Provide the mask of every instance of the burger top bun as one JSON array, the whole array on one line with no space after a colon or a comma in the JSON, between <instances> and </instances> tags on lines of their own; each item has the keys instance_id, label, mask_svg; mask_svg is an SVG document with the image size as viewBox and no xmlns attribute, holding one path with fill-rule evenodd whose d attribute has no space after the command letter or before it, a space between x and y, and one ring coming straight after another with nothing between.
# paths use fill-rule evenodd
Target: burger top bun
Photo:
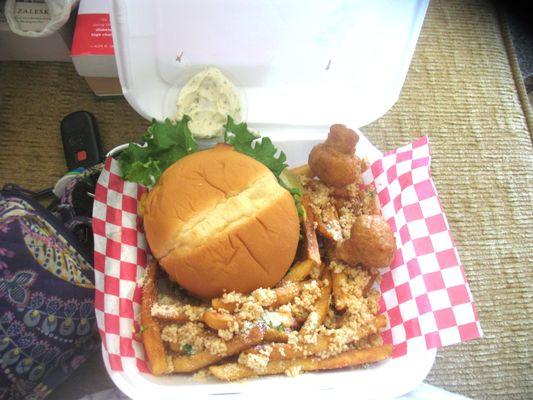
<instances>
[{"instance_id":1,"label":"burger top bun","mask_svg":"<svg viewBox=\"0 0 533 400\"><path fill-rule=\"evenodd\" d=\"M171 279L196 296L209 299L231 291L248 293L259 287L272 287L284 276L294 259L299 239L299 220L292 196L278 184L277 179L267 167L252 158L233 150L232 146L218 145L213 148L184 157L167 169L147 197L143 214L146 236L152 252Z\"/></svg>"}]
</instances>

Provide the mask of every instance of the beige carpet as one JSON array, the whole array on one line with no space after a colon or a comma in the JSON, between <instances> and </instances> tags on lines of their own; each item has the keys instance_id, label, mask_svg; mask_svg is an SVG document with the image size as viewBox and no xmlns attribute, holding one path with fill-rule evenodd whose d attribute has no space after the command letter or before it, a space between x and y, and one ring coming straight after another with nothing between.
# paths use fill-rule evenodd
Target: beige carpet
<instances>
[{"instance_id":1,"label":"beige carpet","mask_svg":"<svg viewBox=\"0 0 533 400\"><path fill-rule=\"evenodd\" d=\"M485 1L432 1L411 67L399 101L384 117L363 129L374 143L386 150L402 144L421 134L429 134L432 147L432 173L456 241L476 303L485 338L441 350L427 382L476 398L533 398L532 342L533 220L533 150L526 118L528 102L522 102L517 93L517 82L512 71L498 19Z\"/></svg>"},{"instance_id":2,"label":"beige carpet","mask_svg":"<svg viewBox=\"0 0 533 400\"><path fill-rule=\"evenodd\" d=\"M438 386L476 398L533 398L532 342L533 218L533 155L528 118L531 112L516 72L516 65L496 13L486 1L434 1L431 5L400 100L384 117L363 129L374 143L384 150L404 144L423 134L430 134L433 154L433 175L454 234L478 309L485 335L483 339L441 350L427 381ZM123 99L97 101L70 64L52 63L0 63L0 183L13 182L35 189L51 185L65 170L58 126L61 118L71 111L85 109L94 113L99 122L104 149L139 137L147 123L133 111ZM78 382L91 379L85 374Z\"/></svg>"}]
</instances>

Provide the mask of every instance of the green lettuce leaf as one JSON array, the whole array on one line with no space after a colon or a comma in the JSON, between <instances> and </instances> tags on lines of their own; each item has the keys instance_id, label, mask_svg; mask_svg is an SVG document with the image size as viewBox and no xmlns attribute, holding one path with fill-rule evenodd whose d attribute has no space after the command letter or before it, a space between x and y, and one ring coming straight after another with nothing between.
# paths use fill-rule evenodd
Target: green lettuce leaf
<instances>
[{"instance_id":1,"label":"green lettuce leaf","mask_svg":"<svg viewBox=\"0 0 533 400\"><path fill-rule=\"evenodd\" d=\"M166 119L160 123L154 119L143 136L143 143L139 144L134 143L130 143L127 149L122 152L118 158L121 167L123 179L141 184L147 186L153 186L165 169L181 158L196 151L198 147L188 127L190 116L184 116L180 121L173 121Z\"/></svg>"},{"instance_id":2,"label":"green lettuce leaf","mask_svg":"<svg viewBox=\"0 0 533 400\"><path fill-rule=\"evenodd\" d=\"M236 124L230 115L227 116L227 122L224 126L225 129L224 138L225 143L232 145L234 149L251 157L262 163L273 172L281 186L288 190L293 197L299 215L304 217L304 210L301 204L301 198L304 190L294 177L291 180L286 178L291 175L287 171L286 155L277 149L268 137L264 137L259 140L260 136L250 131L245 123Z\"/></svg>"},{"instance_id":3,"label":"green lettuce leaf","mask_svg":"<svg viewBox=\"0 0 533 400\"><path fill-rule=\"evenodd\" d=\"M142 144L132 143L117 157L121 167L123 179L141 184L150 187L154 185L165 170L178 160L198 150L198 146L188 126L191 117L185 115L180 121L173 121L166 119L160 123L154 119L144 134ZM277 149L268 137L259 138L260 136L249 130L246 123L236 124L230 115L225 126L224 139L225 143L232 145L234 149L255 159L263 164L272 171L277 178L279 183L293 196L299 215L303 216L303 209L301 205L302 188L297 181L287 170L286 155Z\"/></svg>"},{"instance_id":4,"label":"green lettuce leaf","mask_svg":"<svg viewBox=\"0 0 533 400\"><path fill-rule=\"evenodd\" d=\"M236 150L249 156L264 164L273 172L276 177L279 177L282 171L288 166L286 162L286 156L283 152L279 152L268 137L264 137L256 141L260 137L249 130L246 123L235 124L231 116L227 116L227 122L224 126L225 128L224 139L226 143L232 145Z\"/></svg>"}]
</instances>

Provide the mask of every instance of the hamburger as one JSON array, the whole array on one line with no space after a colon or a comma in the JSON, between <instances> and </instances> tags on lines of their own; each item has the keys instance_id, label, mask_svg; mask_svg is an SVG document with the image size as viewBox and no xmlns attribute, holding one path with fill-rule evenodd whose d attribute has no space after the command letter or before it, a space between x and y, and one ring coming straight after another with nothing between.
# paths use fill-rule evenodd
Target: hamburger
<instances>
[{"instance_id":1,"label":"hamburger","mask_svg":"<svg viewBox=\"0 0 533 400\"><path fill-rule=\"evenodd\" d=\"M260 287L272 287L285 275L294 259L299 241L299 216L291 194L279 184L277 178L265 165L225 144L219 144L213 148L188 155L166 169L146 198L143 214L145 233L153 255L172 280L194 295L206 299L210 299L232 291L246 294Z\"/></svg>"}]
</instances>

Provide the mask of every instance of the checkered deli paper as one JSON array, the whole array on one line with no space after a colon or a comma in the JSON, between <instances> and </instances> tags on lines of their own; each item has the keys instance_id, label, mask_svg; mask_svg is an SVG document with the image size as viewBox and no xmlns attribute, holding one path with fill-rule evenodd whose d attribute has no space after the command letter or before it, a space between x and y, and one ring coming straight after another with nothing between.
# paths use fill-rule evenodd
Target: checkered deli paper
<instances>
[{"instance_id":1,"label":"checkered deli paper","mask_svg":"<svg viewBox=\"0 0 533 400\"><path fill-rule=\"evenodd\" d=\"M399 357L408 353L445 346L480 337L482 333L473 301L458 254L453 242L447 220L430 174L430 150L428 138L424 136L410 144L384 154L382 158L374 161L363 176L365 185L374 185L385 217L394 231L397 243L397 253L392 266L381 271L381 310L388 314L389 324L382 334L384 342L394 344L393 357ZM147 263L148 248L138 211L138 201L147 188L121 180L119 163L109 157L97 184L93 213L96 317L107 363L113 371L134 370L148 372L142 343L134 339L134 332L139 330L140 306L142 290L137 283L142 276Z\"/></svg>"}]
</instances>

